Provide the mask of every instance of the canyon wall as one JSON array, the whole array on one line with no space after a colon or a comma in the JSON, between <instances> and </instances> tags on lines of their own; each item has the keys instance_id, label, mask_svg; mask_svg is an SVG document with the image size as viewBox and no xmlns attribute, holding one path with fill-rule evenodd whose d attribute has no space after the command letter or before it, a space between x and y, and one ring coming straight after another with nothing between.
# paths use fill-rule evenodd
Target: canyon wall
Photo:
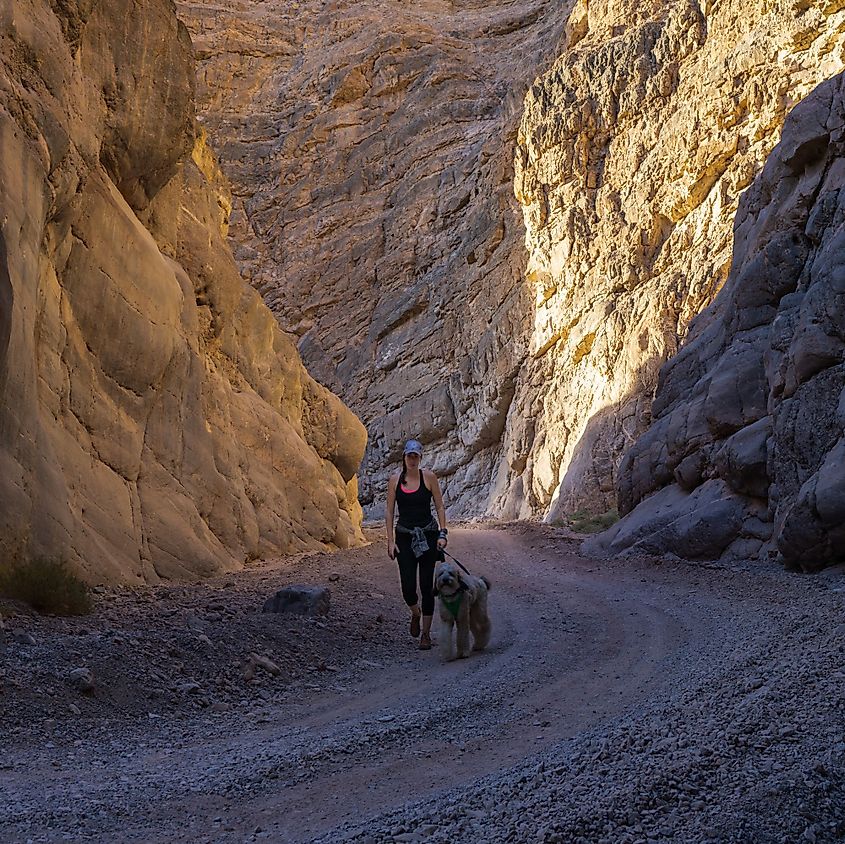
<instances>
[{"instance_id":1,"label":"canyon wall","mask_svg":"<svg viewBox=\"0 0 845 844\"><path fill-rule=\"evenodd\" d=\"M194 67L190 39L170 0L118 0L108 4L82 0L10 0L0 8L0 562L42 555L66 558L88 582L136 582L199 576L239 567L249 558L272 552L343 546L362 540L355 476L367 435L353 414L305 372L292 341L280 329L259 296L240 278L225 239L230 201L224 182L194 118Z\"/></svg>"},{"instance_id":2,"label":"canyon wall","mask_svg":"<svg viewBox=\"0 0 845 844\"><path fill-rule=\"evenodd\" d=\"M627 517L590 545L597 550L617 552L630 549L706 559L777 555L791 567L812 570L845 560L845 77L840 75L823 84L789 114L781 140L756 181L742 196L734 230L734 254L729 279L712 305L694 320L686 344L663 369L653 407L654 423L626 454L619 472L619 501Z\"/></svg>"},{"instance_id":3,"label":"canyon wall","mask_svg":"<svg viewBox=\"0 0 845 844\"><path fill-rule=\"evenodd\" d=\"M576 508L605 509L615 504L616 469L623 453L649 422L651 400L660 364L676 351L693 317L709 303L726 278L732 254L732 226L741 193L750 184L778 140L785 116L815 85L842 70L845 20L842 2L743 0L659 3L648 21L632 23L633 4L579 2L569 19L572 30L580 35L528 92L516 150L516 192L524 208L529 256L526 274L537 294L529 354L511 414L510 487L521 481L528 501L551 519Z\"/></svg>"},{"instance_id":4,"label":"canyon wall","mask_svg":"<svg viewBox=\"0 0 845 844\"><path fill-rule=\"evenodd\" d=\"M247 0L221 7L210 0L185 0L178 5L198 48L200 108L236 190L232 232L238 262L287 330L296 333L305 364L363 417L371 436L362 501L374 506L404 438L418 435L430 449L426 459L443 477L451 514L557 518L569 510L611 508L622 454L648 426L657 372L725 281L731 260L731 229L741 193L761 170L789 110L817 84L842 69L845 15L839 0L711 0L552 2L294 3L278 8Z\"/></svg>"},{"instance_id":5,"label":"canyon wall","mask_svg":"<svg viewBox=\"0 0 845 844\"><path fill-rule=\"evenodd\" d=\"M427 445L426 462L442 476L452 514L485 511L493 472L500 459L503 433L531 327L532 302L525 281L524 224L513 194L513 149L526 86L550 59L566 24L565 7L553 2L383 2L307 2L272 4L241 0L223 7L210 0L183 0L178 10L190 29L198 56L200 109L234 190L232 233L237 261L285 328L299 336L299 347L308 370L351 405L367 425L371 440L362 472L362 500L369 506L383 496L388 468L397 465L405 439L416 436Z\"/></svg>"}]
</instances>

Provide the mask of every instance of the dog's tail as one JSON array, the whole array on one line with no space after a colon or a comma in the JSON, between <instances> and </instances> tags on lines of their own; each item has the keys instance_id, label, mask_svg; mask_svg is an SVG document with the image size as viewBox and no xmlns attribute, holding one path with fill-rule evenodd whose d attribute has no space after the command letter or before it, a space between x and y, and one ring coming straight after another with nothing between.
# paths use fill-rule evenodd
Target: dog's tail
<instances>
[{"instance_id":1,"label":"dog's tail","mask_svg":"<svg viewBox=\"0 0 845 844\"><path fill-rule=\"evenodd\" d=\"M485 584L487 588L488 591L490 591L491 585L489 579L485 576L481 575L480 578Z\"/></svg>"}]
</instances>

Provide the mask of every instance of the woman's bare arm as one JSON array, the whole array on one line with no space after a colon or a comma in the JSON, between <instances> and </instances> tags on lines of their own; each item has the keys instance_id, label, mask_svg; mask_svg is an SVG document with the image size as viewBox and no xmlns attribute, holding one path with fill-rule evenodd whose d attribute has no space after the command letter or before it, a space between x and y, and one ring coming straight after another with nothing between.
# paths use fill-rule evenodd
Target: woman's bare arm
<instances>
[{"instance_id":1,"label":"woman's bare arm","mask_svg":"<svg viewBox=\"0 0 845 844\"><path fill-rule=\"evenodd\" d=\"M426 469L426 482L432 494L438 521L441 529L447 528L445 509L439 482L434 472ZM445 540L438 540L443 543L443 547L445 547Z\"/></svg>"},{"instance_id":2,"label":"woman's bare arm","mask_svg":"<svg viewBox=\"0 0 845 844\"><path fill-rule=\"evenodd\" d=\"M391 475L388 480L385 520L388 554L391 559L394 559L395 549L394 526L395 498L395 492L398 479L398 475Z\"/></svg>"}]
</instances>

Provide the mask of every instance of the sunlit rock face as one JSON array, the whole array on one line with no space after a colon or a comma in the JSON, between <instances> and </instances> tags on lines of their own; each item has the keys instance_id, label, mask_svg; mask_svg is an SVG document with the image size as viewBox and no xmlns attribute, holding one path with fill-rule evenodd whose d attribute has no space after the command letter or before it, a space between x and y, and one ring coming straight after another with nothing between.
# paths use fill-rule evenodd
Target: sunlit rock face
<instances>
[{"instance_id":1,"label":"sunlit rock face","mask_svg":"<svg viewBox=\"0 0 845 844\"><path fill-rule=\"evenodd\" d=\"M785 113L813 87L842 68L843 15L838 2L748 0L571 2L269 3L185 0L178 5L198 48L200 108L236 190L232 229L238 262L286 328L298 335L302 356L312 374L341 395L364 418L371 435L362 500L375 503L406 436L419 436L429 447L426 459L444 478L452 514L555 517L578 506L600 511L614 505L617 467L623 452L647 426L657 371L725 280L731 259L731 227L739 199L778 140Z\"/></svg>"},{"instance_id":2,"label":"sunlit rock face","mask_svg":"<svg viewBox=\"0 0 845 844\"><path fill-rule=\"evenodd\" d=\"M198 55L200 109L235 193L232 229L236 259L286 328L299 336L299 347L310 372L349 403L368 425L370 446L362 474L362 500L371 505L383 492L387 467L397 465L405 439L414 435L426 444L426 462L443 476L452 513L485 512L492 476L501 458L504 430L531 329L532 302L525 281L524 223L513 189L513 149L524 95L532 79L551 59L566 22L566 5L554 2L332 2L266 3L248 0L222 5L210 0L184 0L178 9L191 31Z\"/></svg>"},{"instance_id":3,"label":"sunlit rock face","mask_svg":"<svg viewBox=\"0 0 845 844\"><path fill-rule=\"evenodd\" d=\"M509 462L521 482L528 511L545 511L550 519L580 506L598 510L614 505L616 469L622 454L649 422L651 398L660 364L675 352L693 317L707 305L726 279L732 253L732 226L739 199L778 140L785 115L808 91L843 68L843 3L724 0L720 2L579 3L570 17L570 47L532 87L526 99L516 152L515 190L524 207L529 257L527 271L536 304L527 362L510 416Z\"/></svg>"},{"instance_id":4,"label":"sunlit rock face","mask_svg":"<svg viewBox=\"0 0 845 844\"><path fill-rule=\"evenodd\" d=\"M789 114L780 142L751 188L743 196L736 219L733 263L728 281L712 305L694 320L684 348L663 368L653 408L654 423L626 454L619 471L619 501L626 518L595 542L593 547L616 552L631 548L695 558L779 556L789 565L812 571L845 558L845 82L842 74L821 85Z\"/></svg>"},{"instance_id":5,"label":"sunlit rock face","mask_svg":"<svg viewBox=\"0 0 845 844\"><path fill-rule=\"evenodd\" d=\"M355 473L364 449L365 431L350 411L306 374L295 348L256 293L241 280L224 239L230 199L202 135L195 133L193 94L195 73L189 36L169 0L34 2L3 3L0 14L0 561L39 555L64 557L89 581L136 582L204 575L241 566L245 559L269 552L348 545L361 540Z\"/></svg>"}]
</instances>

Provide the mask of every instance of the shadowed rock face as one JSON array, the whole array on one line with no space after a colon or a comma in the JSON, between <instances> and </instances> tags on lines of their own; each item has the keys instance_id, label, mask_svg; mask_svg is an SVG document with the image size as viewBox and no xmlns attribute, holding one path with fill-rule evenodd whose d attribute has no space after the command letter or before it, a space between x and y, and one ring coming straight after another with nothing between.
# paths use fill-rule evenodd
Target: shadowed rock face
<instances>
[{"instance_id":1,"label":"shadowed rock face","mask_svg":"<svg viewBox=\"0 0 845 844\"><path fill-rule=\"evenodd\" d=\"M674 2L662 3L594 2L577 4L568 20L572 38L554 65L533 84L527 96L516 149L515 186L525 213L528 278L536 295L529 352L510 417L507 461L519 477L531 510L545 512L550 520L574 508L607 509L615 503L615 478L621 455L650 422L650 405L659 365L675 352L691 321L712 299L725 280L731 260L731 230L741 192L750 184L776 143L787 111L816 85L843 69L842 4L724 0L718 3Z\"/></svg>"},{"instance_id":2,"label":"shadowed rock face","mask_svg":"<svg viewBox=\"0 0 845 844\"><path fill-rule=\"evenodd\" d=\"M406 437L420 436L429 448L425 459L443 476L451 513L555 517L577 506L600 511L614 504L616 471L623 452L647 426L657 371L724 282L731 260L731 227L739 199L776 143L786 112L814 86L842 69L842 3L756 0L633 2L356 2L270 4L243 0L222 7L210 0L185 0L178 5L198 48L200 108L235 186L234 235L237 259L285 327L297 333L306 366L361 414L371 434L362 500L374 503Z\"/></svg>"},{"instance_id":3,"label":"shadowed rock face","mask_svg":"<svg viewBox=\"0 0 845 844\"><path fill-rule=\"evenodd\" d=\"M654 423L626 454L619 471L619 509L629 515L595 541L593 546L614 552L630 548L707 559L779 554L788 565L811 571L845 559L845 252L845 78L841 74L818 88L790 112L779 143L759 176L741 200L734 230L734 254L729 280L712 305L693 321L688 342L663 368L653 407Z\"/></svg>"},{"instance_id":4,"label":"shadowed rock face","mask_svg":"<svg viewBox=\"0 0 845 844\"><path fill-rule=\"evenodd\" d=\"M341 402L306 375L294 347L255 292L241 281L225 242L228 196L203 139L194 132L194 68L189 37L169 0L36 2L3 4L0 16L0 552L4 557L50 555L66 557L90 581L130 582L201 575L238 567L245 558L274 551L345 545L361 539L355 473L366 443L363 427Z\"/></svg>"},{"instance_id":5,"label":"shadowed rock face","mask_svg":"<svg viewBox=\"0 0 845 844\"><path fill-rule=\"evenodd\" d=\"M513 144L527 86L551 55L566 21L566 4L542 2L344 2L263 3L249 0L228 4L184 0L178 9L191 30L199 57L199 105L235 194L232 231L236 258L284 326L297 334L308 370L353 406L367 425L371 440L362 475L362 500L369 505L383 494L386 472L401 459L401 445L412 435L426 443L426 463L443 476L452 514L484 512L530 330L531 301L524 280L524 226L513 192Z\"/></svg>"}]
</instances>

